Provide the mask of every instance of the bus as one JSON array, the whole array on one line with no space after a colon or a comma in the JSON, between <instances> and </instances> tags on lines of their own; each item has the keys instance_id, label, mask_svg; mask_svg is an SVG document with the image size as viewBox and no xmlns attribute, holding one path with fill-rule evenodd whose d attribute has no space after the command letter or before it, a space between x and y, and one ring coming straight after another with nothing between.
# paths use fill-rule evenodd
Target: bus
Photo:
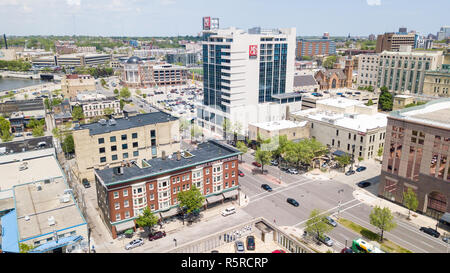
<instances>
[{"instance_id":1,"label":"bus","mask_svg":"<svg viewBox=\"0 0 450 273\"><path fill-rule=\"evenodd\" d=\"M352 247L352 251L353 249L354 253L384 253L382 250L376 247L360 238L359 239L353 240Z\"/></svg>"}]
</instances>

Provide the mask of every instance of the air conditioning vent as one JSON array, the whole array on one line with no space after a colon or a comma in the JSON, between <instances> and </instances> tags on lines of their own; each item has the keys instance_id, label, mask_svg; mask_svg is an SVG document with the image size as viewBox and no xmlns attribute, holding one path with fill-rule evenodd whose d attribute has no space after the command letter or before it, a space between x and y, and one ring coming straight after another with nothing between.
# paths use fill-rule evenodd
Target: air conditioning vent
<instances>
[{"instance_id":1,"label":"air conditioning vent","mask_svg":"<svg viewBox=\"0 0 450 273\"><path fill-rule=\"evenodd\" d=\"M51 217L48 217L48 222L49 226L51 226L55 225L55 220L53 216L49 216Z\"/></svg>"}]
</instances>

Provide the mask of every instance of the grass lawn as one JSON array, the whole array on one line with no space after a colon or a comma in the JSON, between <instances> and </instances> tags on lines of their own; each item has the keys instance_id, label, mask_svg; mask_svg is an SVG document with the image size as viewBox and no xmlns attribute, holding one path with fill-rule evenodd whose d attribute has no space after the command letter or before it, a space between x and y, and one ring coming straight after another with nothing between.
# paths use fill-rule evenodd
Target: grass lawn
<instances>
[{"instance_id":1,"label":"grass lawn","mask_svg":"<svg viewBox=\"0 0 450 273\"><path fill-rule=\"evenodd\" d=\"M376 233L353 222L349 220L344 218L341 218L337 220L337 221L344 226L354 231L359 234L363 237L371 241L375 241L379 242L380 236ZM380 244L381 250L391 253L413 253L407 249L404 248L387 239L383 239L383 243Z\"/></svg>"}]
</instances>

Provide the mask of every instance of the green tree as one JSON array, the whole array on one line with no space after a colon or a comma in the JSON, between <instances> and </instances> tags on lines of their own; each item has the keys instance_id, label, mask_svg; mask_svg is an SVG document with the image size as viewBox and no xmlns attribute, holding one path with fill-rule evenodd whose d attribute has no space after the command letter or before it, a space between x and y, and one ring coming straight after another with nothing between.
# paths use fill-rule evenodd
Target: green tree
<instances>
[{"instance_id":1,"label":"green tree","mask_svg":"<svg viewBox=\"0 0 450 273\"><path fill-rule=\"evenodd\" d=\"M9 120L5 119L4 117L0 115L0 135L3 142L7 142L12 140L13 139L13 135L10 132L10 128L11 128Z\"/></svg>"},{"instance_id":2,"label":"green tree","mask_svg":"<svg viewBox=\"0 0 450 273\"><path fill-rule=\"evenodd\" d=\"M131 93L127 87L125 87L121 89L120 93L120 97L126 99L130 98L131 97Z\"/></svg>"},{"instance_id":3,"label":"green tree","mask_svg":"<svg viewBox=\"0 0 450 273\"><path fill-rule=\"evenodd\" d=\"M190 134L191 138L191 142L192 141L196 138L200 137L203 133L203 129L196 124L191 124Z\"/></svg>"},{"instance_id":4,"label":"green tree","mask_svg":"<svg viewBox=\"0 0 450 273\"><path fill-rule=\"evenodd\" d=\"M364 159L364 157L359 156L358 159L358 166Z\"/></svg>"},{"instance_id":5,"label":"green tree","mask_svg":"<svg viewBox=\"0 0 450 273\"><path fill-rule=\"evenodd\" d=\"M104 115L105 115L109 116L114 114L114 109L110 108L105 108L104 111Z\"/></svg>"},{"instance_id":6,"label":"green tree","mask_svg":"<svg viewBox=\"0 0 450 273\"><path fill-rule=\"evenodd\" d=\"M410 188L407 188L409 189L405 192L403 192L403 203L408 209L408 219L410 219L410 214L411 210L416 211L416 210L418 206L418 200L416 195L414 191Z\"/></svg>"},{"instance_id":7,"label":"green tree","mask_svg":"<svg viewBox=\"0 0 450 273\"><path fill-rule=\"evenodd\" d=\"M377 152L378 157L381 157L382 156L384 151L383 147L380 147Z\"/></svg>"},{"instance_id":8,"label":"green tree","mask_svg":"<svg viewBox=\"0 0 450 273\"><path fill-rule=\"evenodd\" d=\"M62 148L64 152L65 153L67 154L74 153L75 149L74 140L72 134L67 134L64 139L63 143L62 144Z\"/></svg>"},{"instance_id":9,"label":"green tree","mask_svg":"<svg viewBox=\"0 0 450 273\"><path fill-rule=\"evenodd\" d=\"M37 126L32 129L32 133L33 137L39 137L44 136L44 126L42 125L38 125L40 126Z\"/></svg>"},{"instance_id":10,"label":"green tree","mask_svg":"<svg viewBox=\"0 0 450 273\"><path fill-rule=\"evenodd\" d=\"M72 116L73 120L77 120L84 119L84 114L82 108L79 106L75 106L72 110Z\"/></svg>"},{"instance_id":11,"label":"green tree","mask_svg":"<svg viewBox=\"0 0 450 273\"><path fill-rule=\"evenodd\" d=\"M369 99L369 100L366 104L366 106L370 106L374 105L373 101L371 100L373 99Z\"/></svg>"},{"instance_id":12,"label":"green tree","mask_svg":"<svg viewBox=\"0 0 450 273\"><path fill-rule=\"evenodd\" d=\"M138 89L137 91L136 89L136 94L140 96L141 96L142 92L142 91Z\"/></svg>"},{"instance_id":13,"label":"green tree","mask_svg":"<svg viewBox=\"0 0 450 273\"><path fill-rule=\"evenodd\" d=\"M242 153L241 156L241 162L242 160L243 155L247 153L248 152L248 148L245 144L244 142L240 141L239 140L236 144L237 149Z\"/></svg>"},{"instance_id":14,"label":"green tree","mask_svg":"<svg viewBox=\"0 0 450 273\"><path fill-rule=\"evenodd\" d=\"M344 167L344 171L345 171L345 167L351 163L351 159L350 155L346 154L345 154L341 156L337 156L336 159L336 161L342 166Z\"/></svg>"},{"instance_id":15,"label":"green tree","mask_svg":"<svg viewBox=\"0 0 450 273\"><path fill-rule=\"evenodd\" d=\"M271 157L272 159L272 154L270 151L266 151L261 149L258 149L255 154L255 158L256 162L260 163L262 172L264 173L264 166L270 163Z\"/></svg>"},{"instance_id":16,"label":"green tree","mask_svg":"<svg viewBox=\"0 0 450 273\"><path fill-rule=\"evenodd\" d=\"M106 84L106 80L102 78L100 81L101 85L104 87L105 87L107 83Z\"/></svg>"},{"instance_id":17,"label":"green tree","mask_svg":"<svg viewBox=\"0 0 450 273\"><path fill-rule=\"evenodd\" d=\"M51 105L49 100L47 97L44 101L45 108L50 110L51 109Z\"/></svg>"},{"instance_id":18,"label":"green tree","mask_svg":"<svg viewBox=\"0 0 450 273\"><path fill-rule=\"evenodd\" d=\"M142 95L144 99L147 97L147 94L143 93L145 94Z\"/></svg>"},{"instance_id":19,"label":"green tree","mask_svg":"<svg viewBox=\"0 0 450 273\"><path fill-rule=\"evenodd\" d=\"M119 90L118 89L114 89L114 91L113 91L116 96L119 95Z\"/></svg>"},{"instance_id":20,"label":"green tree","mask_svg":"<svg viewBox=\"0 0 450 273\"><path fill-rule=\"evenodd\" d=\"M332 226L328 224L326 218L328 215L323 214L317 209L313 209L310 214L309 218L306 222L305 231L310 234L313 234L318 237L321 238L328 232L332 230L333 228Z\"/></svg>"},{"instance_id":21,"label":"green tree","mask_svg":"<svg viewBox=\"0 0 450 273\"><path fill-rule=\"evenodd\" d=\"M139 215L136 219L136 223L145 230L150 232L151 233L153 228L158 222L159 218L152 213L148 207L146 207L143 211L143 213Z\"/></svg>"},{"instance_id":22,"label":"green tree","mask_svg":"<svg viewBox=\"0 0 450 273\"><path fill-rule=\"evenodd\" d=\"M224 135L225 139L227 139L228 134L231 133L232 129L232 125L231 121L227 118L224 118L222 126L222 128Z\"/></svg>"},{"instance_id":23,"label":"green tree","mask_svg":"<svg viewBox=\"0 0 450 273\"><path fill-rule=\"evenodd\" d=\"M186 191L182 191L178 193L177 197L180 203L179 204L180 208L185 208L188 215L189 214L195 212L195 211L200 209L203 205L205 198L198 188L194 185L192 185L191 189Z\"/></svg>"},{"instance_id":24,"label":"green tree","mask_svg":"<svg viewBox=\"0 0 450 273\"><path fill-rule=\"evenodd\" d=\"M381 92L379 99L379 109L383 110L384 111L392 111L393 105L393 95L389 92L385 91L387 92Z\"/></svg>"},{"instance_id":25,"label":"green tree","mask_svg":"<svg viewBox=\"0 0 450 273\"><path fill-rule=\"evenodd\" d=\"M180 134L182 134L184 133L188 130L191 125L190 121L188 121L188 120L184 118L180 118L179 121L179 130Z\"/></svg>"},{"instance_id":26,"label":"green tree","mask_svg":"<svg viewBox=\"0 0 450 273\"><path fill-rule=\"evenodd\" d=\"M370 223L379 229L381 233L380 238L380 242L383 242L384 231L389 231L396 227L396 222L395 224L394 218L389 208L381 208L377 206L375 206L375 207L372 211L369 216L370 218Z\"/></svg>"},{"instance_id":27,"label":"green tree","mask_svg":"<svg viewBox=\"0 0 450 273\"><path fill-rule=\"evenodd\" d=\"M330 57L326 58L323 64L324 67L328 69L332 69L334 65L337 61L337 57L333 55L334 56L328 56Z\"/></svg>"},{"instance_id":28,"label":"green tree","mask_svg":"<svg viewBox=\"0 0 450 273\"><path fill-rule=\"evenodd\" d=\"M277 146L276 148L272 153L274 158L280 158L285 151L285 150L289 142L287 136L285 135L281 135L277 136L274 136L274 139L273 137L272 142L277 142Z\"/></svg>"},{"instance_id":29,"label":"green tree","mask_svg":"<svg viewBox=\"0 0 450 273\"><path fill-rule=\"evenodd\" d=\"M19 249L20 253L27 253L33 249L35 247L26 244L24 243L19 243Z\"/></svg>"}]
</instances>

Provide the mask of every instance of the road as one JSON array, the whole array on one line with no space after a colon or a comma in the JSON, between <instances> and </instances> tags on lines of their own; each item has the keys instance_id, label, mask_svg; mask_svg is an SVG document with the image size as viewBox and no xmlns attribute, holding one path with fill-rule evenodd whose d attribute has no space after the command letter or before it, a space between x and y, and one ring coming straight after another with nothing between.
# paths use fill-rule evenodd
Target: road
<instances>
[{"instance_id":1,"label":"road","mask_svg":"<svg viewBox=\"0 0 450 273\"><path fill-rule=\"evenodd\" d=\"M240 178L241 189L250 199L250 204L241 209L253 217L262 216L270 220L274 220L278 226L294 226L299 228L303 227L313 209L318 209L322 212L332 214L335 218L339 209L339 215L373 231L378 230L370 224L369 216L372 207L356 199L353 194L354 187L334 180L314 180L301 175L293 175L282 172L275 166L264 166L269 171L266 176L281 177L282 184L275 183L266 177L259 174L252 174L253 157L249 155L244 155L244 163L240 164L240 170L244 172L245 176ZM430 236L419 231L419 228L396 217L397 227L390 232L385 232L385 237L411 251L415 253L447 253L447 244L439 239ZM338 252L343 248L350 245L353 239L362 237L353 231L339 225L328 234L335 243L333 249ZM294 198L300 203L300 207L294 207L286 202L286 198ZM261 188L261 184L268 184L273 188L273 192L267 192Z\"/></svg>"}]
</instances>

